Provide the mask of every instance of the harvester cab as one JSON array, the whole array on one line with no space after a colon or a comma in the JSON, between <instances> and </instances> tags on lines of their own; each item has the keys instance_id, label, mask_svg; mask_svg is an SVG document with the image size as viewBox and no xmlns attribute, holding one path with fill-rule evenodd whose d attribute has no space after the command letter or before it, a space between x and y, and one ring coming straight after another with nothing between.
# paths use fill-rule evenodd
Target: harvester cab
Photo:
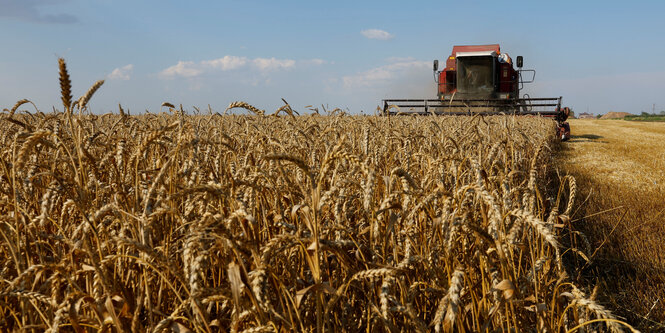
<instances>
[{"instance_id":1,"label":"harvester cab","mask_svg":"<svg viewBox=\"0 0 665 333\"><path fill-rule=\"evenodd\" d=\"M498 114L535 115L555 118L559 137L566 141L570 136L569 126L565 121L568 116L567 108L561 108L562 97L554 98L532 98L527 95L520 96L520 91L526 83L534 82L536 72L532 69L523 69L523 56L516 57L515 66L511 57L506 53L501 53L499 44L473 45L454 46L451 55L445 60L445 67L439 70L439 61L435 59L433 64L434 80L437 86L437 99L391 99L383 100L383 113L387 115L397 114L444 115L485 115Z\"/></svg>"}]
</instances>

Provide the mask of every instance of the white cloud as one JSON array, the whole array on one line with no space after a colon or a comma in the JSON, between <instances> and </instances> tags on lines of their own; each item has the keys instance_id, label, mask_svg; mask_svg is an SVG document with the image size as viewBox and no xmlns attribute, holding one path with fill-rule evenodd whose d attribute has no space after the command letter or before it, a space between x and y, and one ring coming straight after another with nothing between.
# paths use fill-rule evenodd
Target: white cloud
<instances>
[{"instance_id":1,"label":"white cloud","mask_svg":"<svg viewBox=\"0 0 665 333\"><path fill-rule=\"evenodd\" d=\"M108 78L114 80L114 79L121 80L129 80L133 72L133 64L128 64L128 65L114 69L108 76Z\"/></svg>"},{"instance_id":2,"label":"white cloud","mask_svg":"<svg viewBox=\"0 0 665 333\"><path fill-rule=\"evenodd\" d=\"M211 60L201 62L202 67L210 67L216 69L222 70L223 71L227 70L231 70L239 68L243 66L248 62L247 58L243 57L239 57L226 55L222 58Z\"/></svg>"},{"instance_id":3,"label":"white cloud","mask_svg":"<svg viewBox=\"0 0 665 333\"><path fill-rule=\"evenodd\" d=\"M383 30L377 29L368 29L366 30L362 30L361 33L364 36L369 39L386 40L392 39L394 36L391 34Z\"/></svg>"},{"instance_id":4,"label":"white cloud","mask_svg":"<svg viewBox=\"0 0 665 333\"><path fill-rule=\"evenodd\" d=\"M253 60L253 64L261 71L293 68L295 65L295 60L285 59L281 60L273 57L271 58L257 58Z\"/></svg>"},{"instance_id":5,"label":"white cloud","mask_svg":"<svg viewBox=\"0 0 665 333\"><path fill-rule=\"evenodd\" d=\"M176 64L165 69L160 72L160 76L164 78L171 78L178 77L193 78L208 73L218 71L227 71L236 70L248 67L262 72L266 72L276 70L284 70L296 67L296 61L291 59L261 58L250 59L245 57L240 57L227 55L221 58L210 60L206 60L198 62L188 61L180 61Z\"/></svg>"},{"instance_id":6,"label":"white cloud","mask_svg":"<svg viewBox=\"0 0 665 333\"><path fill-rule=\"evenodd\" d=\"M344 87L348 89L359 87L371 87L387 83L391 80L399 76L406 75L413 71L422 71L430 68L429 62L423 61L419 61L411 59L401 61L396 61L386 65L375 68L349 76L344 76L342 79Z\"/></svg>"},{"instance_id":7,"label":"white cloud","mask_svg":"<svg viewBox=\"0 0 665 333\"><path fill-rule=\"evenodd\" d=\"M167 68L160 73L163 77L172 78L176 76L187 77L193 77L201 75L203 72L199 65L191 61L180 61L175 65Z\"/></svg>"}]
</instances>

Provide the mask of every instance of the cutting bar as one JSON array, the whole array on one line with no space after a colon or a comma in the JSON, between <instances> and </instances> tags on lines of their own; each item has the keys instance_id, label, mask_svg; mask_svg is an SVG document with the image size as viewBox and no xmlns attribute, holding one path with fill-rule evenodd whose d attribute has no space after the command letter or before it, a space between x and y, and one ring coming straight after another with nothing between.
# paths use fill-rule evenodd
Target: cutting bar
<instances>
[{"instance_id":1,"label":"cutting bar","mask_svg":"<svg viewBox=\"0 0 665 333\"><path fill-rule=\"evenodd\" d=\"M509 99L464 99L448 101L437 99L386 99L382 101L383 105L382 111L384 115L469 115L491 115L504 114L527 115L555 116L560 113L562 96L557 98L531 98Z\"/></svg>"}]
</instances>

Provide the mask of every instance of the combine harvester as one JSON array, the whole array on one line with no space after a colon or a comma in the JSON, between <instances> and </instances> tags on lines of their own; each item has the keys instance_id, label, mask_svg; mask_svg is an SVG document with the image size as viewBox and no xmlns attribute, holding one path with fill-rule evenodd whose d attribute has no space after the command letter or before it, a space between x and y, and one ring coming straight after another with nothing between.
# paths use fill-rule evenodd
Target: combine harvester
<instances>
[{"instance_id":1,"label":"combine harvester","mask_svg":"<svg viewBox=\"0 0 665 333\"><path fill-rule=\"evenodd\" d=\"M409 114L430 115L489 115L504 114L541 116L554 118L557 123L557 134L562 141L570 139L570 128L566 120L569 114L569 107L561 108L562 97L554 98L532 98L526 94L520 97L520 91L525 83L532 83L535 78L535 69L523 69L523 56L516 57L516 70L513 66L512 60L507 53L501 53L499 43L490 45L476 45L454 46L451 55L447 58L444 70L439 70L438 60L434 60L433 66L435 82L437 83L437 99L383 99L383 115Z\"/></svg>"}]
</instances>

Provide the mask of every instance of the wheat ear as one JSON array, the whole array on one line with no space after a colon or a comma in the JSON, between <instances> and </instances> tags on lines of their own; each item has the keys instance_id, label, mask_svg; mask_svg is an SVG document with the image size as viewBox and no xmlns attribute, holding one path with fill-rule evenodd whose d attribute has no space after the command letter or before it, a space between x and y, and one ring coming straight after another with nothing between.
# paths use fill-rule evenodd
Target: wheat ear
<instances>
[{"instance_id":1,"label":"wheat ear","mask_svg":"<svg viewBox=\"0 0 665 333\"><path fill-rule=\"evenodd\" d=\"M59 79L61 91L61 97L65 111L69 111L72 103L71 86L71 81L69 76L64 58L58 58L59 70Z\"/></svg>"},{"instance_id":2,"label":"wheat ear","mask_svg":"<svg viewBox=\"0 0 665 333\"><path fill-rule=\"evenodd\" d=\"M105 80L99 80L92 85L86 93L86 94L82 96L79 100L78 107L79 105L79 110L82 110L87 104L89 100L99 88L103 85L104 81Z\"/></svg>"}]
</instances>

